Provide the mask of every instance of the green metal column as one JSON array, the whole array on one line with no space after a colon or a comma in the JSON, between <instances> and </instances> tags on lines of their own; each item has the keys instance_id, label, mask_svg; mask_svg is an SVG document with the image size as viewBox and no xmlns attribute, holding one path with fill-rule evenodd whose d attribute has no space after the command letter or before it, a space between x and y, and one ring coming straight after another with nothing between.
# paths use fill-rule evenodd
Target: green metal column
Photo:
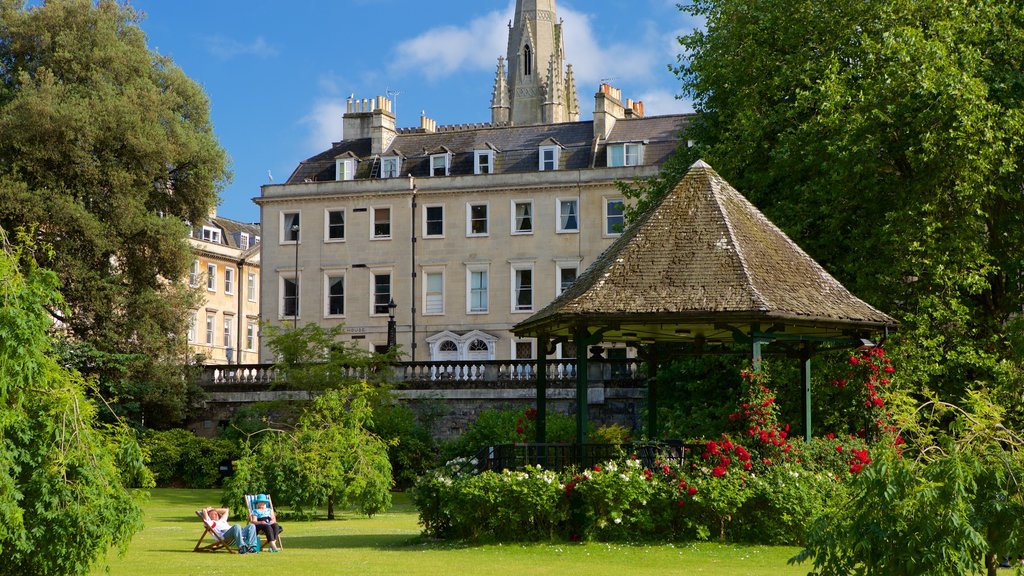
<instances>
[{"instance_id":1,"label":"green metal column","mask_svg":"<svg viewBox=\"0 0 1024 576\"><path fill-rule=\"evenodd\" d=\"M537 363L536 386L536 443L546 443L546 398L547 376L547 357L548 339L546 335L539 335L537 339Z\"/></svg>"},{"instance_id":2,"label":"green metal column","mask_svg":"<svg viewBox=\"0 0 1024 576\"><path fill-rule=\"evenodd\" d=\"M752 368L754 372L761 372L762 344L762 340L755 336L752 340Z\"/></svg>"},{"instance_id":3,"label":"green metal column","mask_svg":"<svg viewBox=\"0 0 1024 576\"><path fill-rule=\"evenodd\" d=\"M657 440L659 435L658 416L657 378L660 361L660 355L654 344L650 349L647 355L648 369L648 439L653 440Z\"/></svg>"},{"instance_id":4,"label":"green metal column","mask_svg":"<svg viewBox=\"0 0 1024 576\"><path fill-rule=\"evenodd\" d=\"M800 357L801 367L801 381L803 389L805 441L810 442L812 435L812 418L811 409L812 405L811 392L811 353L810 346L806 345L801 351Z\"/></svg>"},{"instance_id":5,"label":"green metal column","mask_svg":"<svg viewBox=\"0 0 1024 576\"><path fill-rule=\"evenodd\" d=\"M589 375L587 353L588 353L589 333L584 329L577 329L574 335L574 343L576 347L577 380L576 385L576 441L580 454L580 461L582 462L582 450L587 438L588 416L588 381Z\"/></svg>"}]
</instances>

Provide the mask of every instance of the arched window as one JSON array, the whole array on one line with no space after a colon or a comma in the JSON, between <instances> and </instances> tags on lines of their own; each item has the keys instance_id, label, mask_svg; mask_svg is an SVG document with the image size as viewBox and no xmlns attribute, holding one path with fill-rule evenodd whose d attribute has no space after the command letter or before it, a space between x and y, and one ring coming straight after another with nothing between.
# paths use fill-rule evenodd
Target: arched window
<instances>
[{"instance_id":1,"label":"arched window","mask_svg":"<svg viewBox=\"0 0 1024 576\"><path fill-rule=\"evenodd\" d=\"M468 344L466 360L490 360L490 347L486 342L480 339L474 339Z\"/></svg>"},{"instance_id":2,"label":"arched window","mask_svg":"<svg viewBox=\"0 0 1024 576\"><path fill-rule=\"evenodd\" d=\"M457 346L452 340L446 340L440 343L439 350L442 352L457 352L458 350Z\"/></svg>"},{"instance_id":3,"label":"arched window","mask_svg":"<svg viewBox=\"0 0 1024 576\"><path fill-rule=\"evenodd\" d=\"M524 45L524 64L523 68L525 77L531 75L532 51L530 45Z\"/></svg>"}]
</instances>

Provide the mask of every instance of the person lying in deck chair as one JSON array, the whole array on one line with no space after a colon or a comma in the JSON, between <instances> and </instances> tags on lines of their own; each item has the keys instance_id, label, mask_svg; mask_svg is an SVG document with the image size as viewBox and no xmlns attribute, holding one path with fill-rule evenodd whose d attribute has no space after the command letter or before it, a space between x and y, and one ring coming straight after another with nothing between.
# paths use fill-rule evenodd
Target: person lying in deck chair
<instances>
[{"instance_id":1,"label":"person lying in deck chair","mask_svg":"<svg viewBox=\"0 0 1024 576\"><path fill-rule=\"evenodd\" d=\"M247 497L249 508L251 512L249 517L250 525L255 527L257 533L263 532L266 536L271 552L279 552L281 548L279 537L282 530L281 526L277 522L275 513L269 496L265 494L259 494L253 497Z\"/></svg>"},{"instance_id":2,"label":"person lying in deck chair","mask_svg":"<svg viewBox=\"0 0 1024 576\"><path fill-rule=\"evenodd\" d=\"M228 544L236 545L240 554L260 552L255 526L251 525L242 526L238 525L232 525L228 522L229 510L225 508L219 508L207 507L202 510L203 519L218 536Z\"/></svg>"}]
</instances>

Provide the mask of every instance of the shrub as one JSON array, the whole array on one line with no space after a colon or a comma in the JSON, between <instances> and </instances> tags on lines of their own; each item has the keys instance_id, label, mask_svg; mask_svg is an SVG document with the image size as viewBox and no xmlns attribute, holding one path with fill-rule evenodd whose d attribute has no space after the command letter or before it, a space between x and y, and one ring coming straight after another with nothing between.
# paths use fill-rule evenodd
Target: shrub
<instances>
[{"instance_id":1,"label":"shrub","mask_svg":"<svg viewBox=\"0 0 1024 576\"><path fill-rule=\"evenodd\" d=\"M171 429L166 431L147 431L143 437L142 444L149 457L148 466L155 478L156 484L161 487L176 486L184 486L190 488L208 488L217 487L221 484L222 476L220 468L221 464L237 458L240 451L238 445L229 441L210 439L197 436L184 429Z\"/></svg>"},{"instance_id":2,"label":"shrub","mask_svg":"<svg viewBox=\"0 0 1024 576\"><path fill-rule=\"evenodd\" d=\"M395 489L404 490L411 488L417 478L433 466L436 456L437 447L432 437L413 411L407 407L396 403L381 403L373 408L372 424L368 428L388 444L388 456L391 463Z\"/></svg>"}]
</instances>

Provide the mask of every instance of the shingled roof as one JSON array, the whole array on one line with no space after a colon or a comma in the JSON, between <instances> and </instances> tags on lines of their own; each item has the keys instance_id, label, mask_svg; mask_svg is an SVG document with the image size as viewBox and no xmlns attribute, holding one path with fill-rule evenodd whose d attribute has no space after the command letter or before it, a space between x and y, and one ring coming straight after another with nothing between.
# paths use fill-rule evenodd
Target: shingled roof
<instances>
[{"instance_id":1,"label":"shingled roof","mask_svg":"<svg viewBox=\"0 0 1024 576\"><path fill-rule=\"evenodd\" d=\"M401 129L382 156L402 156L401 176L429 177L430 173L430 156L444 148L452 153L450 175L474 174L474 150L498 149L494 169L496 173L538 172L538 147L551 138L563 147L559 162L559 169L566 170L606 167L606 148L608 144L643 141L645 145L643 165L661 165L677 148L680 130L692 119L692 115L667 115L649 117L618 119L608 137L595 144L592 121L515 126L473 125L439 127L435 132L407 129ZM286 183L335 180L335 158L349 152L361 160L355 174L356 179L371 178L373 157L370 138L338 141L329 149L301 162Z\"/></svg>"},{"instance_id":2,"label":"shingled roof","mask_svg":"<svg viewBox=\"0 0 1024 576\"><path fill-rule=\"evenodd\" d=\"M770 333L783 338L842 338L896 326L895 320L852 295L708 165L699 160L672 191L625 232L558 299L512 329L516 335L571 336L576 326L602 328L604 341L644 340L730 342L754 332Z\"/></svg>"}]
</instances>

